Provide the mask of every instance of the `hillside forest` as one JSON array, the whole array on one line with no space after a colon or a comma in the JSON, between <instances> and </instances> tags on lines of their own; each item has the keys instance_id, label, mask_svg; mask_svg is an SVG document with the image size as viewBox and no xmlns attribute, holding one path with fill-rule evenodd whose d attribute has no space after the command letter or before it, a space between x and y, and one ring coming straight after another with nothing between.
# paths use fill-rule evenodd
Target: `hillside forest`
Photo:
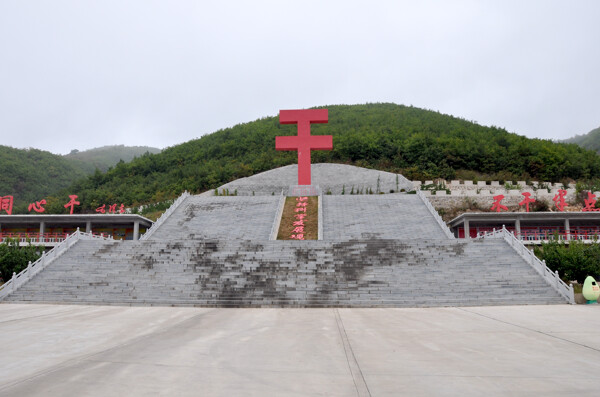
<instances>
[{"instance_id":1,"label":"hillside forest","mask_svg":"<svg viewBox=\"0 0 600 397\"><path fill-rule=\"evenodd\" d=\"M18 149L0 145L0 196L11 195L19 203L38 201L69 187L77 180L94 173L96 169L104 172L121 161L128 161L145 153L159 153L160 149L142 146L130 147L120 145L116 146L106 146L84 151L73 150L70 154L63 156L32 148L26 149Z\"/></svg>"},{"instance_id":2,"label":"hillside forest","mask_svg":"<svg viewBox=\"0 0 600 397\"><path fill-rule=\"evenodd\" d=\"M325 162L342 163L400 173L413 180L452 179L497 180L503 181L532 180L559 182L569 179L581 181L596 178L600 175L600 158L596 153L573 144L558 143L547 140L527 138L494 126L486 127L467 120L410 106L382 103L378 104L323 106L329 110L329 123L312 125L312 135L333 135L333 151L312 151L312 163ZM215 188L230 181L297 162L297 152L279 152L275 150L275 135L296 135L296 125L279 125L278 117L274 116L220 130L189 142L168 148L157 154L146 153L127 163L122 160L106 172L96 170L92 175L74 182L68 187L49 197L47 208L50 213L64 213L69 194L77 194L82 205L76 208L75 212L92 212L102 204L123 203L127 206L158 202L175 197L185 190L196 193ZM26 203L22 201L15 206L15 213L26 211Z\"/></svg>"}]
</instances>

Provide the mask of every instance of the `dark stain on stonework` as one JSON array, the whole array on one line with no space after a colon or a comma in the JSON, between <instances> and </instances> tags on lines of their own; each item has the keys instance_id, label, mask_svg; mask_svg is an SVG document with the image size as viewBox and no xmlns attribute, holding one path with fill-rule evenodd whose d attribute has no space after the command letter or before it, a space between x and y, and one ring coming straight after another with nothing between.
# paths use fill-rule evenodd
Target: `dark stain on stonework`
<instances>
[{"instance_id":1,"label":"dark stain on stonework","mask_svg":"<svg viewBox=\"0 0 600 397\"><path fill-rule=\"evenodd\" d=\"M96 251L96 254L102 255L100 254L110 253L117 244L118 246L119 242L117 241L113 241L115 242L106 243Z\"/></svg>"},{"instance_id":2,"label":"dark stain on stonework","mask_svg":"<svg viewBox=\"0 0 600 397\"><path fill-rule=\"evenodd\" d=\"M133 259L135 260L134 265L140 265L143 269L147 269L148 270L153 269L154 264L156 263L156 259L152 256L143 254L136 256Z\"/></svg>"},{"instance_id":3,"label":"dark stain on stonework","mask_svg":"<svg viewBox=\"0 0 600 397\"><path fill-rule=\"evenodd\" d=\"M241 248L243 251L250 252L260 252L264 250L264 244L262 244L250 241L243 241L241 244Z\"/></svg>"},{"instance_id":4,"label":"dark stain on stonework","mask_svg":"<svg viewBox=\"0 0 600 397\"><path fill-rule=\"evenodd\" d=\"M183 244L179 242L174 242L176 243L167 243L166 248L169 249L176 250L181 250L179 249L183 248Z\"/></svg>"}]
</instances>

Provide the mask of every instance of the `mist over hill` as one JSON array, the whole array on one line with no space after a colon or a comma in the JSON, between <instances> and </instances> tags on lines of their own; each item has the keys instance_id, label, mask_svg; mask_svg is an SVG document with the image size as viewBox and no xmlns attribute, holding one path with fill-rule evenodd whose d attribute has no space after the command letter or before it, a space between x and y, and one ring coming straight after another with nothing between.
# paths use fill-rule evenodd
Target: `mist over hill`
<instances>
[{"instance_id":1,"label":"mist over hill","mask_svg":"<svg viewBox=\"0 0 600 397\"><path fill-rule=\"evenodd\" d=\"M400 173L410 179L457 178L491 178L503 180L529 180L560 181L565 178L579 179L597 177L600 173L600 157L573 144L557 143L548 140L530 139L496 127L485 127L466 120L432 111L401 105L384 103L379 104L323 106L329 109L329 123L312 125L312 135L333 135L333 151L312 151L312 161L342 163ZM83 204L80 211L90 211L103 203L117 201L131 205L159 201L177 196L185 190L197 193L211 189L233 180L297 162L297 152L279 152L275 150L275 135L296 135L296 125L280 125L278 117L272 116L220 130L192 141L168 148L157 154L145 154L128 163L120 163L105 173L99 172L72 185L69 190L80 195Z\"/></svg>"},{"instance_id":2,"label":"mist over hill","mask_svg":"<svg viewBox=\"0 0 600 397\"><path fill-rule=\"evenodd\" d=\"M111 167L115 165L120 161L129 162L135 157L148 153L155 154L160 153L161 149L145 146L134 146L112 145L110 146L105 146L84 151L73 150L63 157L72 160L77 160L81 162L81 167L90 174L94 172L96 168L102 171L106 171Z\"/></svg>"},{"instance_id":3,"label":"mist over hill","mask_svg":"<svg viewBox=\"0 0 600 397\"><path fill-rule=\"evenodd\" d=\"M595 152L600 153L600 126L586 134L581 135L577 135L573 137L563 141L563 142L576 144L583 148L595 151Z\"/></svg>"}]
</instances>

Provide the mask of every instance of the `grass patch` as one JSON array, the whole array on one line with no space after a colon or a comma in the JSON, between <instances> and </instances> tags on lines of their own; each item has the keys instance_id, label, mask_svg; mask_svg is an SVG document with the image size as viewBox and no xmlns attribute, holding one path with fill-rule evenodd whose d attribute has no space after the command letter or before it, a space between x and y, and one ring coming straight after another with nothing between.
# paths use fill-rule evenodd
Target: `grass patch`
<instances>
[{"instance_id":1,"label":"grass patch","mask_svg":"<svg viewBox=\"0 0 600 397\"><path fill-rule=\"evenodd\" d=\"M296 214L304 214L304 212L296 212L295 210L299 202L297 197L286 197L281 221L277 238L279 240L293 240L291 236L298 233L293 230L300 225L294 225L294 222L298 221ZM306 201L306 215L302 220L304 224L304 240L318 240L318 196L309 196Z\"/></svg>"}]
</instances>

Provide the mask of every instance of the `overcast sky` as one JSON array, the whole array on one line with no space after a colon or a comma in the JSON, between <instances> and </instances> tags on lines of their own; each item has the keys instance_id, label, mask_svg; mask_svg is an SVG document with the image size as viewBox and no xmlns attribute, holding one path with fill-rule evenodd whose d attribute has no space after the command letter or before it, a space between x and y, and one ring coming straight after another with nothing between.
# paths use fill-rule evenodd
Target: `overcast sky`
<instances>
[{"instance_id":1,"label":"overcast sky","mask_svg":"<svg viewBox=\"0 0 600 397\"><path fill-rule=\"evenodd\" d=\"M106 145L121 144L167 147L243 122L278 114L279 109L305 108L319 105L391 102L435 110L531 137L562 139L600 127L600 1L347 1L146 1L58 1L0 0L0 144L21 148L34 147L61 154Z\"/></svg>"}]
</instances>

